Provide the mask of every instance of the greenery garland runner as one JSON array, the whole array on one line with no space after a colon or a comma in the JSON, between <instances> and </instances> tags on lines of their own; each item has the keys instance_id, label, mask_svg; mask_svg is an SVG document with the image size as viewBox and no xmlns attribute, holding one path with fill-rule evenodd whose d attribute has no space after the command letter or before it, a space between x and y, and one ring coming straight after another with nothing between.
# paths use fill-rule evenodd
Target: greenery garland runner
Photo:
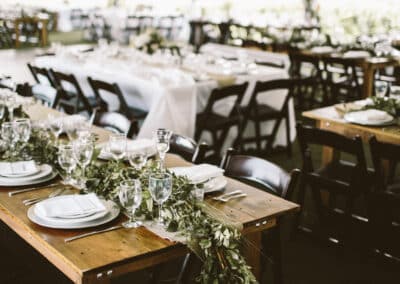
<instances>
[{"instance_id":1,"label":"greenery garland runner","mask_svg":"<svg viewBox=\"0 0 400 284\"><path fill-rule=\"evenodd\" d=\"M240 251L242 238L239 228L215 212L215 208L211 208L202 202L198 202L192 194L195 186L185 177L173 175L174 182L171 196L164 204L164 217L166 221L168 231L177 232L185 238L188 246L203 262L202 271L196 280L200 283L256 283L256 280ZM91 165L87 167L87 192L93 192L107 199L111 199L119 203L117 196L118 187L123 180L137 178L141 180L143 192L143 201L136 213L146 219L151 220L159 208L153 205L153 201L147 188L149 174L159 170L157 164L150 161L142 171L138 171L125 165L121 162L111 161L101 162L97 161L98 151L95 151ZM49 131L34 128L29 142L24 146L18 143L17 151L26 151L36 162L52 164L58 171L62 171L58 165L57 158L57 148L51 141ZM0 149L0 160L13 160L6 149Z\"/></svg>"}]
</instances>

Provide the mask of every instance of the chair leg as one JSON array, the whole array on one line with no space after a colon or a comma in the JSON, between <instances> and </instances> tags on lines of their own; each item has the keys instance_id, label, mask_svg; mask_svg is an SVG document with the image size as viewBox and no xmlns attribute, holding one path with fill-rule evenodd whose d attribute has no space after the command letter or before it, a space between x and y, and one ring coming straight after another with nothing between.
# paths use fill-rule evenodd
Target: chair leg
<instances>
[{"instance_id":1,"label":"chair leg","mask_svg":"<svg viewBox=\"0 0 400 284\"><path fill-rule=\"evenodd\" d=\"M261 136L260 121L256 120L254 120L255 132L256 139L257 153L260 154L261 152Z\"/></svg>"},{"instance_id":2,"label":"chair leg","mask_svg":"<svg viewBox=\"0 0 400 284\"><path fill-rule=\"evenodd\" d=\"M292 157L292 153L291 136L290 121L289 117L289 113L288 112L285 119L286 125L286 134L287 142L286 140L287 146L286 145L287 153L288 157Z\"/></svg>"}]
</instances>

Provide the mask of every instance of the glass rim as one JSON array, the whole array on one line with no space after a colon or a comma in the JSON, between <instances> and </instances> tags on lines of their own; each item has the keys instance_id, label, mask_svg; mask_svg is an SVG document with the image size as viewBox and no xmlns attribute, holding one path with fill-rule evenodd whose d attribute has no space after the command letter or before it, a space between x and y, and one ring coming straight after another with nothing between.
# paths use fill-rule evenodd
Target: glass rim
<instances>
[{"instance_id":1,"label":"glass rim","mask_svg":"<svg viewBox=\"0 0 400 284\"><path fill-rule=\"evenodd\" d=\"M141 187L141 183L140 179L129 179L121 181L119 186L121 187L133 185L140 185ZM132 184L129 184L130 183Z\"/></svg>"},{"instance_id":2,"label":"glass rim","mask_svg":"<svg viewBox=\"0 0 400 284\"><path fill-rule=\"evenodd\" d=\"M162 172L158 173L151 173L149 176L149 181L150 179L157 180L162 180L171 179L172 181L172 174L165 172L160 173Z\"/></svg>"}]
</instances>

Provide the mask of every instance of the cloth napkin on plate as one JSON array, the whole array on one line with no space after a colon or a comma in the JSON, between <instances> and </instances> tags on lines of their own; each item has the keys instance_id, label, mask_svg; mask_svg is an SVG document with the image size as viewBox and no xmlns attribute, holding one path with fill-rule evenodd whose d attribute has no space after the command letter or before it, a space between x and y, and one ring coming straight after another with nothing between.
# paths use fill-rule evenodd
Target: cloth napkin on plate
<instances>
[{"instance_id":1,"label":"cloth napkin on plate","mask_svg":"<svg viewBox=\"0 0 400 284\"><path fill-rule=\"evenodd\" d=\"M0 175L13 176L13 175L17 176L26 175L33 173L37 171L37 167L35 162L33 161L20 161L16 162L0 162Z\"/></svg>"},{"instance_id":2,"label":"cloth napkin on plate","mask_svg":"<svg viewBox=\"0 0 400 284\"><path fill-rule=\"evenodd\" d=\"M209 179L215 178L223 175L224 171L223 169L219 168L216 166L208 164L199 164L201 165L197 165L188 167L182 167L172 168L171 171L180 176L186 176L191 182L196 183L200 183L208 180Z\"/></svg>"},{"instance_id":3,"label":"cloth napkin on plate","mask_svg":"<svg viewBox=\"0 0 400 284\"><path fill-rule=\"evenodd\" d=\"M37 203L36 208L37 212L41 215L46 217L59 218L71 218L93 214L104 211L107 209L94 193L84 195L68 195L62 196L55 198L51 198L41 202Z\"/></svg>"}]
</instances>

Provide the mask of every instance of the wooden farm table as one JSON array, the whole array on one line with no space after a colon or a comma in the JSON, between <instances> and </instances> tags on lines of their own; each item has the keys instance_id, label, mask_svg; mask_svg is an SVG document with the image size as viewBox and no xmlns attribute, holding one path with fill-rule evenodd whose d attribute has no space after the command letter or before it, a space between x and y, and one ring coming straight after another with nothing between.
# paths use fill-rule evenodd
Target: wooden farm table
<instances>
[{"instance_id":1,"label":"wooden farm table","mask_svg":"<svg viewBox=\"0 0 400 284\"><path fill-rule=\"evenodd\" d=\"M328 130L350 137L358 135L362 138L364 142L368 142L371 137L375 136L379 141L396 144L400 144L400 126L396 125L380 127L375 127L358 125L346 122L341 114L332 106L328 107L320 108L304 112L301 114L305 117L315 120L318 128ZM324 146L322 159L323 163L329 162L332 158L333 153L331 149Z\"/></svg>"},{"instance_id":2,"label":"wooden farm table","mask_svg":"<svg viewBox=\"0 0 400 284\"><path fill-rule=\"evenodd\" d=\"M9 197L8 193L12 188L0 188L0 219L6 224L75 283L108 283L115 277L162 263L184 255L189 251L182 243L175 243L160 237L143 227L135 229L121 229L84 238L68 243L63 242L65 238L93 230L94 229L72 230L62 230L45 228L31 222L27 217L27 207L22 204L23 199L49 195L50 189L42 189ZM248 194L246 198L231 201L227 203L221 203L207 198L205 202L223 212L230 218L235 221L243 224L243 234L253 244L244 251L248 262L253 268L256 277L260 277L259 256L259 247L261 239L261 231L268 229L276 225L276 219L289 212L297 210L300 206L228 178L227 192L240 189ZM58 113L40 105L36 105L29 108L28 112L33 120L46 118L48 113ZM167 167L190 165L176 155L168 155L166 161ZM94 132L98 134L100 141L105 141L109 133L105 130L95 127ZM121 216L108 224L101 227L103 228L119 224L125 219Z\"/></svg>"}]
</instances>

